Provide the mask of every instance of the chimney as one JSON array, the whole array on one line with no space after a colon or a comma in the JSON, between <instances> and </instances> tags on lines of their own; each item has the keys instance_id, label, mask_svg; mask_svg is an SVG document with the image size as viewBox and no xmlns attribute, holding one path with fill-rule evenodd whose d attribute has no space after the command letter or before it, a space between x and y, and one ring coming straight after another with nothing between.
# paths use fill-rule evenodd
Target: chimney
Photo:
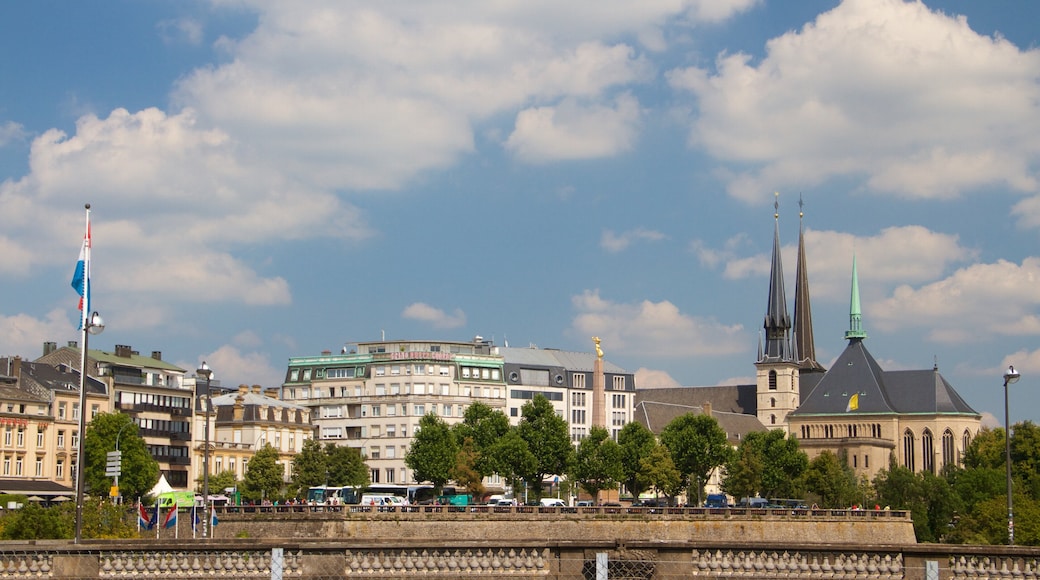
<instances>
[{"instance_id":1,"label":"chimney","mask_svg":"<svg viewBox=\"0 0 1040 580\"><path fill-rule=\"evenodd\" d=\"M253 385L251 388L252 393L255 394L262 394L262 387L259 385Z\"/></svg>"},{"instance_id":2,"label":"chimney","mask_svg":"<svg viewBox=\"0 0 1040 580\"><path fill-rule=\"evenodd\" d=\"M277 400L279 397L279 389L276 387L271 387L266 390L264 394L268 397Z\"/></svg>"},{"instance_id":3,"label":"chimney","mask_svg":"<svg viewBox=\"0 0 1040 580\"><path fill-rule=\"evenodd\" d=\"M321 355L326 357L331 356L332 353L331 350L323 350L321 353Z\"/></svg>"},{"instance_id":4,"label":"chimney","mask_svg":"<svg viewBox=\"0 0 1040 580\"><path fill-rule=\"evenodd\" d=\"M55 342L44 342L43 347L43 355L45 356L50 354L56 351L57 347Z\"/></svg>"},{"instance_id":5,"label":"chimney","mask_svg":"<svg viewBox=\"0 0 1040 580\"><path fill-rule=\"evenodd\" d=\"M238 393L239 395L243 395L248 394L249 390L249 386L244 384L240 384L238 388Z\"/></svg>"},{"instance_id":6,"label":"chimney","mask_svg":"<svg viewBox=\"0 0 1040 580\"><path fill-rule=\"evenodd\" d=\"M68 340L67 345L69 348L74 348L74 349L78 348L78 344L77 341L69 341Z\"/></svg>"},{"instance_id":7,"label":"chimney","mask_svg":"<svg viewBox=\"0 0 1040 580\"><path fill-rule=\"evenodd\" d=\"M115 345L115 354L117 357L130 358L132 351L131 347L127 345Z\"/></svg>"},{"instance_id":8,"label":"chimney","mask_svg":"<svg viewBox=\"0 0 1040 580\"><path fill-rule=\"evenodd\" d=\"M702 411L704 415L708 417L712 417L712 406L710 402L705 402L702 407Z\"/></svg>"},{"instance_id":9,"label":"chimney","mask_svg":"<svg viewBox=\"0 0 1040 580\"><path fill-rule=\"evenodd\" d=\"M161 361L162 359L162 355L161 351L152 351L151 356L154 360L158 360Z\"/></svg>"},{"instance_id":10,"label":"chimney","mask_svg":"<svg viewBox=\"0 0 1040 580\"><path fill-rule=\"evenodd\" d=\"M20 356L15 356L11 361L11 366L10 375L18 379L20 378L21 364L22 360Z\"/></svg>"}]
</instances>

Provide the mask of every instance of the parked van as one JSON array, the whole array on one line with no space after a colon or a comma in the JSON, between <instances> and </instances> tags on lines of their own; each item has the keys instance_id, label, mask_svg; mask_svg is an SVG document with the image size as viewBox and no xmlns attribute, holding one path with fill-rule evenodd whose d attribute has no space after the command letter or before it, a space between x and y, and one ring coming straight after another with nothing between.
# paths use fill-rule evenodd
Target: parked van
<instances>
[{"instance_id":1,"label":"parked van","mask_svg":"<svg viewBox=\"0 0 1040 580\"><path fill-rule=\"evenodd\" d=\"M745 497L737 503L737 507L756 508L754 509L762 508L766 508L769 504L768 500L764 498L754 497L756 498L749 498Z\"/></svg>"},{"instance_id":2,"label":"parked van","mask_svg":"<svg viewBox=\"0 0 1040 580\"><path fill-rule=\"evenodd\" d=\"M705 502L704 507L709 508L725 508L729 507L728 502L728 497L724 494L708 494Z\"/></svg>"},{"instance_id":3,"label":"parked van","mask_svg":"<svg viewBox=\"0 0 1040 580\"><path fill-rule=\"evenodd\" d=\"M556 498L541 498L540 503L541 507L567 507L567 505L562 499Z\"/></svg>"},{"instance_id":4,"label":"parked van","mask_svg":"<svg viewBox=\"0 0 1040 580\"><path fill-rule=\"evenodd\" d=\"M404 502L402 498L396 496L383 494L363 494L359 505L366 506L394 506L403 505Z\"/></svg>"}]
</instances>

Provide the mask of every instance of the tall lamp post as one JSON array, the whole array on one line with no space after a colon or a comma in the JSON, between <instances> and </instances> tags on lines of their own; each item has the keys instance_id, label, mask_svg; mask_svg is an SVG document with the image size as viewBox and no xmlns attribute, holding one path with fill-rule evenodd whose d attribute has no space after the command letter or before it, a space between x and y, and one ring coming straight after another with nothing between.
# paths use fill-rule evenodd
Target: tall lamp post
<instances>
[{"instance_id":1,"label":"tall lamp post","mask_svg":"<svg viewBox=\"0 0 1040 580\"><path fill-rule=\"evenodd\" d=\"M197 370L196 375L205 379L205 424L203 470L203 499L204 515L202 519L202 538L208 538L208 519L210 518L209 495L209 466L210 444L210 415L211 407L210 382L212 371L207 365L204 360Z\"/></svg>"},{"instance_id":2,"label":"tall lamp post","mask_svg":"<svg viewBox=\"0 0 1040 580\"><path fill-rule=\"evenodd\" d=\"M1010 448L1010 435L1008 393L1008 385L1017 382L1020 377L1020 373L1015 369L1013 365L1009 365L1008 369L1004 373L1005 423L1005 444L1006 466L1007 502L1008 540L1008 545L1014 545L1014 527L1012 493L1012 470Z\"/></svg>"},{"instance_id":3,"label":"tall lamp post","mask_svg":"<svg viewBox=\"0 0 1040 580\"><path fill-rule=\"evenodd\" d=\"M104 320L95 310L89 316L85 316L82 331L82 344L80 368L79 412L76 478L76 492L75 543L80 543L82 536L82 529L85 459L84 448L86 416L87 358L89 336L100 334L104 329Z\"/></svg>"}]
</instances>

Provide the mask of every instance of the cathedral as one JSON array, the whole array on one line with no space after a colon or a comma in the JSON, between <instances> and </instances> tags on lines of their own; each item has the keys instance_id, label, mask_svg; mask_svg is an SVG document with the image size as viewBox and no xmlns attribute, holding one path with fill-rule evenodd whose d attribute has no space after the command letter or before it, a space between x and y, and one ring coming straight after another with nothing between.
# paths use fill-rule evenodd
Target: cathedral
<instances>
[{"instance_id":1,"label":"cathedral","mask_svg":"<svg viewBox=\"0 0 1040 580\"><path fill-rule=\"evenodd\" d=\"M862 322L856 261L853 256L849 324L845 337L847 345L829 370L816 361L802 215L800 219L793 320L789 314L782 266L778 204L774 204L774 235L766 311L757 355L756 384L637 390L635 417L657 434L673 417L690 412L713 415L735 446L749 430L781 429L797 440L810 459L827 450L844 457L857 474L871 479L892 460L914 472L926 470L937 474L945 465L959 463L967 446L981 428L981 416L967 404L936 368L922 370L884 371L867 349Z\"/></svg>"}]
</instances>

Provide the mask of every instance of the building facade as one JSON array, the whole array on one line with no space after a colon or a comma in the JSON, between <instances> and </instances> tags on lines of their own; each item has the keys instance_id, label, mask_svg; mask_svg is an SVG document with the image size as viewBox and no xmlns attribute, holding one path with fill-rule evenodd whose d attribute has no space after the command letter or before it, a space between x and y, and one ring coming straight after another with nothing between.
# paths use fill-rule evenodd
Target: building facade
<instances>
[{"instance_id":1,"label":"building facade","mask_svg":"<svg viewBox=\"0 0 1040 580\"><path fill-rule=\"evenodd\" d=\"M160 351L153 351L150 356L143 356L129 346L117 344L113 352L91 349L87 353L88 375L97 377L107 385L112 409L131 415L151 455L159 464L160 471L174 488L185 490L190 489L193 401L193 388L184 383L185 370L163 360ZM81 351L74 341L59 349L54 342L44 343L44 354L36 362L57 366L62 365L79 370Z\"/></svg>"},{"instance_id":2,"label":"building facade","mask_svg":"<svg viewBox=\"0 0 1040 580\"><path fill-rule=\"evenodd\" d=\"M310 408L278 399L279 389L275 388L264 390L258 385L241 385L234 391L212 395L209 399L212 411L209 422L210 476L228 470L234 472L237 480L243 480L250 459L257 450L269 444L278 452L278 464L283 467L283 481L290 482L293 457L302 447L304 441L315 436ZM197 401L193 432L199 434L193 444L193 475L195 483L203 479L207 399L203 392Z\"/></svg>"}]
</instances>

